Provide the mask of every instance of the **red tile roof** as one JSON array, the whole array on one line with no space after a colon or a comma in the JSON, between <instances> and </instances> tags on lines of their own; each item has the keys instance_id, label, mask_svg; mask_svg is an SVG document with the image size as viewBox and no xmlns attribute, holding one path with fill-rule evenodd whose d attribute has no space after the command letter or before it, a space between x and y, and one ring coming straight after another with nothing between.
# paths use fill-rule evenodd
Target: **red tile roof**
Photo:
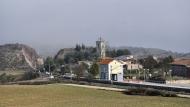
<instances>
[{"instance_id":1,"label":"red tile roof","mask_svg":"<svg viewBox=\"0 0 190 107\"><path fill-rule=\"evenodd\" d=\"M101 58L99 64L108 64L114 60L115 59L109 58L103 58L102 60Z\"/></svg>"},{"instance_id":2,"label":"red tile roof","mask_svg":"<svg viewBox=\"0 0 190 107\"><path fill-rule=\"evenodd\" d=\"M170 64L177 65L184 65L188 67L190 67L190 59L175 59L175 61Z\"/></svg>"}]
</instances>

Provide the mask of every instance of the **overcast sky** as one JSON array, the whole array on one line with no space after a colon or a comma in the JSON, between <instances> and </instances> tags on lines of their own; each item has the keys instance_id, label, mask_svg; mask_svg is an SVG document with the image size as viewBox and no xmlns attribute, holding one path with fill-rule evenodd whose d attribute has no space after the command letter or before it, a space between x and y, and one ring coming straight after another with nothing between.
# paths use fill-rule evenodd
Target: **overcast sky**
<instances>
[{"instance_id":1,"label":"overcast sky","mask_svg":"<svg viewBox=\"0 0 190 107\"><path fill-rule=\"evenodd\" d=\"M154 48L158 48L180 52L190 52L190 0L0 0L0 44L11 43L23 43L39 49L48 48L52 48L69 47L73 46L77 43L83 43L87 45L94 45L98 37L103 37L112 46L133 46Z\"/></svg>"}]
</instances>

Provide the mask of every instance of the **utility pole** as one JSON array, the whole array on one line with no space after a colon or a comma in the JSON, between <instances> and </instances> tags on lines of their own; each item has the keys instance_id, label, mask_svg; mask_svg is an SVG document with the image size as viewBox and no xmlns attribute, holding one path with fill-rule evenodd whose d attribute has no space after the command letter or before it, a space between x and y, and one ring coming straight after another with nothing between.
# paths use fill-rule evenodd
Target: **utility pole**
<instances>
[{"instance_id":1,"label":"utility pole","mask_svg":"<svg viewBox=\"0 0 190 107\"><path fill-rule=\"evenodd\" d=\"M111 82L111 86L113 84L112 77L112 71L113 69L111 67L111 72L110 76Z\"/></svg>"},{"instance_id":2,"label":"utility pole","mask_svg":"<svg viewBox=\"0 0 190 107\"><path fill-rule=\"evenodd\" d=\"M171 69L169 70L170 74L170 83L172 83L172 70Z\"/></svg>"},{"instance_id":3,"label":"utility pole","mask_svg":"<svg viewBox=\"0 0 190 107\"><path fill-rule=\"evenodd\" d=\"M69 65L70 72L71 74L71 78L70 78L72 82L72 72L70 64Z\"/></svg>"},{"instance_id":4,"label":"utility pole","mask_svg":"<svg viewBox=\"0 0 190 107\"><path fill-rule=\"evenodd\" d=\"M132 64L131 62L131 67L130 72L131 80L133 78L132 75Z\"/></svg>"},{"instance_id":5,"label":"utility pole","mask_svg":"<svg viewBox=\"0 0 190 107\"><path fill-rule=\"evenodd\" d=\"M146 79L145 73L146 69L142 69L144 70L144 83L145 81L145 77Z\"/></svg>"},{"instance_id":6,"label":"utility pole","mask_svg":"<svg viewBox=\"0 0 190 107\"><path fill-rule=\"evenodd\" d=\"M140 77L140 72L139 65L138 63L138 67L139 79Z\"/></svg>"},{"instance_id":7,"label":"utility pole","mask_svg":"<svg viewBox=\"0 0 190 107\"><path fill-rule=\"evenodd\" d=\"M49 72L51 75L50 70L50 61L49 64Z\"/></svg>"}]
</instances>

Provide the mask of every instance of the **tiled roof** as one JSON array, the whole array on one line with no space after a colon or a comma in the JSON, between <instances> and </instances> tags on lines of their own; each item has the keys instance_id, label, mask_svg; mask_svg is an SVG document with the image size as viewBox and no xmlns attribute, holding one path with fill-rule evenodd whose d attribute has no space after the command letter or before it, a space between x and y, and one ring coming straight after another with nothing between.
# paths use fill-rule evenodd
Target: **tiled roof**
<instances>
[{"instance_id":1,"label":"tiled roof","mask_svg":"<svg viewBox=\"0 0 190 107\"><path fill-rule=\"evenodd\" d=\"M188 67L190 67L190 59L176 59L175 61L170 64L177 65L184 65Z\"/></svg>"},{"instance_id":2,"label":"tiled roof","mask_svg":"<svg viewBox=\"0 0 190 107\"><path fill-rule=\"evenodd\" d=\"M102 60L101 58L99 64L108 64L114 60L115 59L109 58L103 58Z\"/></svg>"}]
</instances>

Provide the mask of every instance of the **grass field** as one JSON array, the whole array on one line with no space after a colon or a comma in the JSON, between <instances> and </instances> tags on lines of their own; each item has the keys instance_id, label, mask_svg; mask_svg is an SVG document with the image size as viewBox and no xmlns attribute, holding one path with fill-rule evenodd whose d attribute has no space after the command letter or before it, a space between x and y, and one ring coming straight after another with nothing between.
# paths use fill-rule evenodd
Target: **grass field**
<instances>
[{"instance_id":1,"label":"grass field","mask_svg":"<svg viewBox=\"0 0 190 107\"><path fill-rule=\"evenodd\" d=\"M4 73L6 73L7 75L11 74L9 75L19 75L24 74L25 71L21 70L17 70L13 71L0 71L0 75Z\"/></svg>"},{"instance_id":2,"label":"grass field","mask_svg":"<svg viewBox=\"0 0 190 107\"><path fill-rule=\"evenodd\" d=\"M109 91L92 89L76 87L69 86L65 86L60 84L55 84L51 85L45 85L33 86L5 85L0 85L0 107L190 107L190 99L180 98L172 98L161 97L139 96L131 96L118 92Z\"/></svg>"}]
</instances>

